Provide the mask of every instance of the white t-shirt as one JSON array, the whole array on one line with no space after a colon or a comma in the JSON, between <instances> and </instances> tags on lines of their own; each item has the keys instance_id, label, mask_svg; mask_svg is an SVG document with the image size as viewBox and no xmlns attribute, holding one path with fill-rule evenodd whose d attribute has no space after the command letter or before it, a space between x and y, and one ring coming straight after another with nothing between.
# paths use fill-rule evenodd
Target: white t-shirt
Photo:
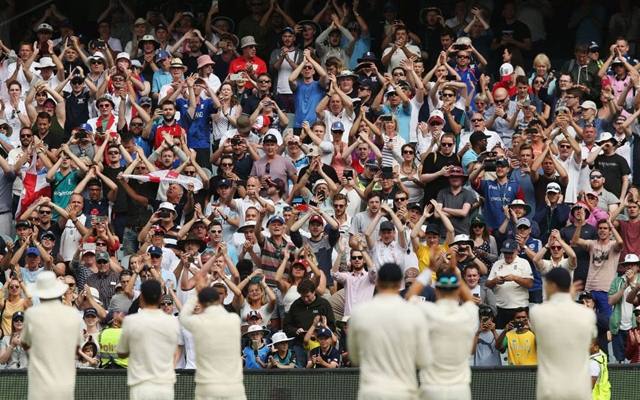
<instances>
[{"instance_id":1,"label":"white t-shirt","mask_svg":"<svg viewBox=\"0 0 640 400\"><path fill-rule=\"evenodd\" d=\"M562 164L567 172L568 176L568 182L567 186L565 190L564 201L566 203L572 203L572 204L577 202L577 195L579 190L581 177L581 163L576 162L573 153L572 153L567 160L563 161L558 158L558 159Z\"/></svg>"},{"instance_id":2,"label":"white t-shirt","mask_svg":"<svg viewBox=\"0 0 640 400\"><path fill-rule=\"evenodd\" d=\"M60 255L65 262L71 261L80 243L82 236L73 222L69 219L67 219L65 227L61 235L60 242ZM80 224L84 226L86 222L86 216L82 214L76 218Z\"/></svg>"},{"instance_id":3,"label":"white t-shirt","mask_svg":"<svg viewBox=\"0 0 640 400\"><path fill-rule=\"evenodd\" d=\"M510 309L529 306L529 294L528 289L512 281L507 281L502 284L497 284L493 289L496 296L496 305L501 308ZM520 257L516 256L512 264L506 264L504 257L496 261L487 279L492 280L498 276L515 275L528 278L533 279L531 268L528 261Z\"/></svg>"},{"instance_id":4,"label":"white t-shirt","mask_svg":"<svg viewBox=\"0 0 640 400\"><path fill-rule=\"evenodd\" d=\"M399 66L401 61L407 59L407 57L404 51L400 49L396 49L391 58L387 70L388 73L391 73L393 69ZM406 47L411 53L419 57L421 54L420 48L416 46L411 44L407 44ZM382 58L383 58L392 51L392 45L388 46L383 52Z\"/></svg>"},{"instance_id":5,"label":"white t-shirt","mask_svg":"<svg viewBox=\"0 0 640 400\"><path fill-rule=\"evenodd\" d=\"M421 102L418 101L415 96L410 99L411 106L410 125L410 129L409 134L410 132L409 142L417 142L417 136L419 133L417 129L418 123L419 123L418 118L420 109L424 103L424 100Z\"/></svg>"},{"instance_id":6,"label":"white t-shirt","mask_svg":"<svg viewBox=\"0 0 640 400\"><path fill-rule=\"evenodd\" d=\"M288 79L291 74L293 70L290 64L285 58L282 62L277 75L277 80L276 93L281 94L291 94L293 93L290 87ZM295 60L296 49L294 47L294 50L287 52L289 59Z\"/></svg>"},{"instance_id":7,"label":"white t-shirt","mask_svg":"<svg viewBox=\"0 0 640 400\"><path fill-rule=\"evenodd\" d=\"M346 109L343 108L343 110L335 116L330 110L324 110L323 114L323 118L325 125L325 136L324 140L332 142L332 138L331 127L333 123L339 121L343 123L344 129L342 140L343 142L348 143L349 133L353 125L355 118L355 112L348 113Z\"/></svg>"}]
</instances>

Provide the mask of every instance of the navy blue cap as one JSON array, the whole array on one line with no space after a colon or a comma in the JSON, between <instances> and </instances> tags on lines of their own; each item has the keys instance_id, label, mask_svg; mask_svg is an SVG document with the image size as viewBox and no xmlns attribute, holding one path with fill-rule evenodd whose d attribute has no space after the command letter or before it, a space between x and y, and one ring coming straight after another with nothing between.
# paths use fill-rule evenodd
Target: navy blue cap
<instances>
[{"instance_id":1,"label":"navy blue cap","mask_svg":"<svg viewBox=\"0 0 640 400\"><path fill-rule=\"evenodd\" d=\"M358 58L357 61L358 63L367 62L372 62L377 61L377 58L373 52L369 51L365 53L364 53L362 57Z\"/></svg>"},{"instance_id":2,"label":"navy blue cap","mask_svg":"<svg viewBox=\"0 0 640 400\"><path fill-rule=\"evenodd\" d=\"M224 178L218 182L218 187L224 186L229 187L231 187L233 183L232 180Z\"/></svg>"},{"instance_id":3,"label":"navy blue cap","mask_svg":"<svg viewBox=\"0 0 640 400\"><path fill-rule=\"evenodd\" d=\"M323 328L316 329L316 335L318 338L323 337L331 337L332 335L332 331L329 329L325 327L321 327Z\"/></svg>"},{"instance_id":4,"label":"navy blue cap","mask_svg":"<svg viewBox=\"0 0 640 400\"><path fill-rule=\"evenodd\" d=\"M380 225L380 231L389 230L395 230L395 226L391 221L385 220Z\"/></svg>"},{"instance_id":5,"label":"navy blue cap","mask_svg":"<svg viewBox=\"0 0 640 400\"><path fill-rule=\"evenodd\" d=\"M277 215L272 217L268 220L267 226L275 222L279 222L284 225L285 221L282 216Z\"/></svg>"},{"instance_id":6,"label":"navy blue cap","mask_svg":"<svg viewBox=\"0 0 640 400\"><path fill-rule=\"evenodd\" d=\"M331 127L331 131L339 131L344 132L345 129L343 123L340 121L336 121L332 123Z\"/></svg>"},{"instance_id":7,"label":"navy blue cap","mask_svg":"<svg viewBox=\"0 0 640 400\"><path fill-rule=\"evenodd\" d=\"M286 33L284 32L288 32L294 34L295 34L295 32L294 28L288 26L282 29L281 34Z\"/></svg>"},{"instance_id":8,"label":"navy blue cap","mask_svg":"<svg viewBox=\"0 0 640 400\"><path fill-rule=\"evenodd\" d=\"M506 253L512 253L516 252L518 248L518 243L514 240L510 239L508 240L507 240L503 243L501 248L501 252Z\"/></svg>"},{"instance_id":9,"label":"navy blue cap","mask_svg":"<svg viewBox=\"0 0 640 400\"><path fill-rule=\"evenodd\" d=\"M439 234L439 228L437 224L436 224L431 223L426 225L425 233L430 233Z\"/></svg>"},{"instance_id":10,"label":"navy blue cap","mask_svg":"<svg viewBox=\"0 0 640 400\"><path fill-rule=\"evenodd\" d=\"M154 246L150 246L147 251L149 255L162 255L163 253L162 249L160 247Z\"/></svg>"},{"instance_id":11,"label":"navy blue cap","mask_svg":"<svg viewBox=\"0 0 640 400\"><path fill-rule=\"evenodd\" d=\"M266 134L263 139L263 143L271 142L272 143L277 143L277 137L273 134Z\"/></svg>"},{"instance_id":12,"label":"navy blue cap","mask_svg":"<svg viewBox=\"0 0 640 400\"><path fill-rule=\"evenodd\" d=\"M367 167L373 169L379 169L379 167L378 163L374 160L368 160L367 162L366 160L365 167Z\"/></svg>"}]
</instances>

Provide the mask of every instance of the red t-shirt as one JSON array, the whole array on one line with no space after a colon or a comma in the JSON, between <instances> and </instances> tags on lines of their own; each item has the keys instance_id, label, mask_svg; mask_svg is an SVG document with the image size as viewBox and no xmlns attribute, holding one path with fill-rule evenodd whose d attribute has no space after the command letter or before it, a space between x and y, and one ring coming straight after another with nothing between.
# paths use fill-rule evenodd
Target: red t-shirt
<instances>
[{"instance_id":1,"label":"red t-shirt","mask_svg":"<svg viewBox=\"0 0 640 400\"><path fill-rule=\"evenodd\" d=\"M254 73L253 76L257 76L263 73L267 73L267 67L265 61L256 56L252 60L248 61L243 57L238 57L231 61L229 68L229 74L232 74L247 70L247 64L253 64L253 69ZM253 88L253 85L248 82L244 85L248 88Z\"/></svg>"}]
</instances>

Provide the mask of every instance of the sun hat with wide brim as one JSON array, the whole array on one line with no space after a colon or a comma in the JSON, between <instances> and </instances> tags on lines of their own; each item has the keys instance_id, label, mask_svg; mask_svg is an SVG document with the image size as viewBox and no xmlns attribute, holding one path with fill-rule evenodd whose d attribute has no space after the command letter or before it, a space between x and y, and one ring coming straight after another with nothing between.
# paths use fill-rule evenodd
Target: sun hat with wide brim
<instances>
[{"instance_id":1,"label":"sun hat with wide brim","mask_svg":"<svg viewBox=\"0 0 640 400\"><path fill-rule=\"evenodd\" d=\"M272 341L271 345L273 346L279 343L286 342L288 342L295 339L293 338L289 338L283 331L279 331L275 333L274 333L271 339Z\"/></svg>"},{"instance_id":2,"label":"sun hat with wide brim","mask_svg":"<svg viewBox=\"0 0 640 400\"><path fill-rule=\"evenodd\" d=\"M252 333L260 332L266 335L267 334L271 333L270 332L269 330L259 325L250 325L247 330L243 335L244 336L246 336Z\"/></svg>"},{"instance_id":3,"label":"sun hat with wide brim","mask_svg":"<svg viewBox=\"0 0 640 400\"><path fill-rule=\"evenodd\" d=\"M514 199L509 205L508 207L510 208L514 206L521 206L525 208L525 215L526 215L530 214L532 209L530 205L524 202L523 200L519 199Z\"/></svg>"},{"instance_id":4,"label":"sun hat with wide brim","mask_svg":"<svg viewBox=\"0 0 640 400\"><path fill-rule=\"evenodd\" d=\"M68 285L57 279L55 273L51 271L43 271L37 277L35 289L32 289L32 294L41 299L53 299L61 297L68 290Z\"/></svg>"}]
</instances>

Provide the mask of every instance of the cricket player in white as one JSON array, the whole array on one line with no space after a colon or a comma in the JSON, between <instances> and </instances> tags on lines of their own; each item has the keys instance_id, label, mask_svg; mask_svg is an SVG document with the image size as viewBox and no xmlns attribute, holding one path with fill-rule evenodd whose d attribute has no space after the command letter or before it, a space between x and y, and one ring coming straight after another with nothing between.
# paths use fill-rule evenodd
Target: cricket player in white
<instances>
[{"instance_id":1,"label":"cricket player in white","mask_svg":"<svg viewBox=\"0 0 640 400\"><path fill-rule=\"evenodd\" d=\"M420 370L421 392L421 398L427 400L471 400L471 372L469 364L469 358L473 345L473 338L478 329L478 308L474 302L470 291L462 278L455 261L455 245L450 250L449 268L438 274L436 280L436 303L420 302L418 305L426 319L429 329L431 362L427 367ZM409 290L409 296L422 290L421 284L417 279Z\"/></svg>"},{"instance_id":2,"label":"cricket player in white","mask_svg":"<svg viewBox=\"0 0 640 400\"><path fill-rule=\"evenodd\" d=\"M68 288L66 284L57 279L55 273L48 271L43 271L38 275L35 288L32 294L40 299L40 304L28 309L25 313L24 326L21 339L22 347L28 351L29 358L28 371L28 400L74 400L74 394L76 371L76 357L77 351L83 340L81 332L81 321L75 309L62 303L61 298Z\"/></svg>"},{"instance_id":3,"label":"cricket player in white","mask_svg":"<svg viewBox=\"0 0 640 400\"><path fill-rule=\"evenodd\" d=\"M180 316L180 322L193 336L195 344L196 363L197 367L195 377L196 386L195 393L195 400L215 399L220 400L246 400L243 378L241 350L241 320L237 314L229 313L220 303L225 299L220 299L217 290L206 285L206 277L198 276L196 286L197 296L191 296L183 307ZM198 303L202 310L199 314L193 314Z\"/></svg>"},{"instance_id":4,"label":"cricket player in white","mask_svg":"<svg viewBox=\"0 0 640 400\"><path fill-rule=\"evenodd\" d=\"M403 273L397 264L385 264L378 270L377 293L373 299L356 307L349 320L348 347L351 361L360 366L360 377L358 398L362 400L395 400L416 399L418 395L418 386L416 369L426 368L429 358L428 344L429 340L427 325L416 306L404 301L399 295Z\"/></svg>"},{"instance_id":5,"label":"cricket player in white","mask_svg":"<svg viewBox=\"0 0 640 400\"><path fill-rule=\"evenodd\" d=\"M538 400L558 400L591 399L591 383L589 367L590 349L592 340L597 334L595 313L590 309L573 301L570 291L571 287L571 275L565 268L554 268L545 275L545 290L548 301L531 309L530 314L531 329L535 331L538 359L536 396Z\"/></svg>"},{"instance_id":6,"label":"cricket player in white","mask_svg":"<svg viewBox=\"0 0 640 400\"><path fill-rule=\"evenodd\" d=\"M177 349L180 332L180 326L177 318L163 312L159 307L162 291L160 282L152 279L142 283L139 299L140 308L138 313L126 316L123 322L121 337L117 347L118 356L122 358L129 357L127 373L131 400L174 400L174 386L176 379L174 368L174 355Z\"/></svg>"}]
</instances>

